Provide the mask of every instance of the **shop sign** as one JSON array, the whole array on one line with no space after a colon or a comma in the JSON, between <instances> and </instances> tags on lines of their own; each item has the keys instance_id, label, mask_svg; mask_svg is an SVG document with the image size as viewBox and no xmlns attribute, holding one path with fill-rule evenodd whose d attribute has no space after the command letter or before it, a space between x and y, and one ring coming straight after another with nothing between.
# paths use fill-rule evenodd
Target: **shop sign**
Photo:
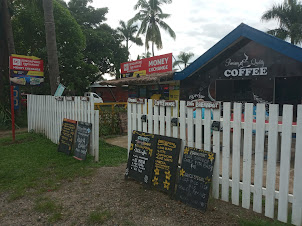
<instances>
[{"instance_id":1,"label":"shop sign","mask_svg":"<svg viewBox=\"0 0 302 226\"><path fill-rule=\"evenodd\" d=\"M176 105L175 101L161 100L153 100L155 101L154 104L156 106L160 106L171 107L175 107Z\"/></svg>"},{"instance_id":2,"label":"shop sign","mask_svg":"<svg viewBox=\"0 0 302 226\"><path fill-rule=\"evenodd\" d=\"M43 81L44 83L43 61L36 57L32 56L26 56L13 54L9 57L10 73L10 81L12 85L40 85Z\"/></svg>"},{"instance_id":3,"label":"shop sign","mask_svg":"<svg viewBox=\"0 0 302 226\"><path fill-rule=\"evenodd\" d=\"M244 53L244 59L240 61L234 61L230 58L228 58L225 62L225 66L228 67L238 67L233 69L228 69L224 71L224 76L227 77L233 77L252 76L262 76L267 75L267 67L264 66L264 61L261 59L257 59L255 58L251 59L248 55Z\"/></svg>"},{"instance_id":4,"label":"shop sign","mask_svg":"<svg viewBox=\"0 0 302 226\"><path fill-rule=\"evenodd\" d=\"M127 62L121 64L121 71L122 77L134 77L143 76L155 73L161 73L165 72L172 71L172 53L167 54L143 59L135 61Z\"/></svg>"},{"instance_id":5,"label":"shop sign","mask_svg":"<svg viewBox=\"0 0 302 226\"><path fill-rule=\"evenodd\" d=\"M218 109L220 105L220 102L203 101L187 101L186 104L187 107L206 108L209 109Z\"/></svg>"}]
</instances>

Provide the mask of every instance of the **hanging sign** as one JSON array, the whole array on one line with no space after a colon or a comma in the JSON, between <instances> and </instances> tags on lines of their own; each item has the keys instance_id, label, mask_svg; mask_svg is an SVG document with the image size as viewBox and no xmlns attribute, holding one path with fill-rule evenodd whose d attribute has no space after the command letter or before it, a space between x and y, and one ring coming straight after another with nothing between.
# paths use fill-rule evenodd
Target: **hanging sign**
<instances>
[{"instance_id":1,"label":"hanging sign","mask_svg":"<svg viewBox=\"0 0 302 226\"><path fill-rule=\"evenodd\" d=\"M32 56L26 56L13 54L9 57L10 73L10 79L11 85L40 85L43 81L44 83L43 61L39 58Z\"/></svg>"}]
</instances>

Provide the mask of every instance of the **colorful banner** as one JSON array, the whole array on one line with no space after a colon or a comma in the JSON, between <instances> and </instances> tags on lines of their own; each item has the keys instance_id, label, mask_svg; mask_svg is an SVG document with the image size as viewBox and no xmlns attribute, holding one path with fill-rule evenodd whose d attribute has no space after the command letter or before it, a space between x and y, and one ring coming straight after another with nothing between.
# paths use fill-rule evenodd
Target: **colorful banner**
<instances>
[{"instance_id":1,"label":"colorful banner","mask_svg":"<svg viewBox=\"0 0 302 226\"><path fill-rule=\"evenodd\" d=\"M127 62L121 64L121 73L123 78L128 77L136 77L143 76L155 73L160 73L172 71L172 53L167 54L143 59L135 61Z\"/></svg>"},{"instance_id":2,"label":"colorful banner","mask_svg":"<svg viewBox=\"0 0 302 226\"><path fill-rule=\"evenodd\" d=\"M11 85L40 85L43 81L44 83L43 61L36 57L31 56L27 56L12 54L9 59L10 65L10 77Z\"/></svg>"}]
</instances>

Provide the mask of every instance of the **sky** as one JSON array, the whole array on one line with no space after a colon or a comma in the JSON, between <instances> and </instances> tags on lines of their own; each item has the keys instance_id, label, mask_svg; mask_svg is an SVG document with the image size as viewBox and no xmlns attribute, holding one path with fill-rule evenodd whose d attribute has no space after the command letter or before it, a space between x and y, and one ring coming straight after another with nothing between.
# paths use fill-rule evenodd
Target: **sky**
<instances>
[{"instance_id":1,"label":"sky","mask_svg":"<svg viewBox=\"0 0 302 226\"><path fill-rule=\"evenodd\" d=\"M171 38L165 31L161 30L163 49L159 50L155 49L155 55L160 55L168 53L172 53L175 58L181 51L194 53L193 61L200 56L214 45L239 25L243 23L262 31L278 27L277 21L264 22L260 19L263 13L275 4L280 4L284 0L251 0L249 1L243 0L172 0L171 4L163 5L162 9L164 13L171 14L170 18L166 19L166 23L173 29L176 34L176 39ZM94 0L91 5L96 8L108 7L109 11L106 16L107 21L104 21L113 28L118 28L120 20L126 21L133 17L138 12L133 9L138 0ZM144 46L136 46L134 43L130 48L130 58L135 61L138 55L142 55L145 51ZM141 36L143 41L143 36Z\"/></svg>"}]
</instances>

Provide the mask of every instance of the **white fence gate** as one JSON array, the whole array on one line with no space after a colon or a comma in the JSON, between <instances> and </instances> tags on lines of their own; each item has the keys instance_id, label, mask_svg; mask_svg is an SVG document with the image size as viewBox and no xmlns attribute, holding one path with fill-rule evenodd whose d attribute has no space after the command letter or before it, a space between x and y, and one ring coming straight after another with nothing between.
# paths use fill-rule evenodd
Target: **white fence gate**
<instances>
[{"instance_id":1,"label":"white fence gate","mask_svg":"<svg viewBox=\"0 0 302 226\"><path fill-rule=\"evenodd\" d=\"M232 110L231 103L222 103L223 111L221 116L221 109L206 109L202 120L202 108L196 108L196 118L193 117L193 108L186 107L186 101L180 101L180 107L177 102L175 107L155 106L152 100L145 100L145 103L128 103L128 151L130 147L132 130L136 130L156 134L170 136L182 139L182 144L180 158L182 157L184 145L215 152L216 156L213 178L212 194L214 198L223 200L248 209L252 207L255 212L263 213L270 218L276 218L280 221L287 222L290 218L293 225L302 225L302 177L298 174L302 173L302 105L298 105L296 122L293 122L293 105L283 105L283 118L279 117L279 105L269 104L269 116L266 117L265 104L257 104L256 121L253 114L253 104L247 103L244 107L244 119L242 115L242 103L235 103ZM222 131L211 131L211 121L220 121ZM178 118L178 126L171 126L171 118ZM142 115L146 115L147 121L142 120Z\"/></svg>"},{"instance_id":2,"label":"white fence gate","mask_svg":"<svg viewBox=\"0 0 302 226\"><path fill-rule=\"evenodd\" d=\"M92 130L90 144L90 154L95 157L95 161L99 161L99 114L98 110L94 110L94 104L93 99L89 101L85 100L81 100L81 97L65 97L55 98L54 96L38 95L27 95L28 121L28 131L34 130L33 131L45 134L51 141L57 144L59 143L59 139L62 127L63 119L66 118L74 120L92 123Z\"/></svg>"}]
</instances>

